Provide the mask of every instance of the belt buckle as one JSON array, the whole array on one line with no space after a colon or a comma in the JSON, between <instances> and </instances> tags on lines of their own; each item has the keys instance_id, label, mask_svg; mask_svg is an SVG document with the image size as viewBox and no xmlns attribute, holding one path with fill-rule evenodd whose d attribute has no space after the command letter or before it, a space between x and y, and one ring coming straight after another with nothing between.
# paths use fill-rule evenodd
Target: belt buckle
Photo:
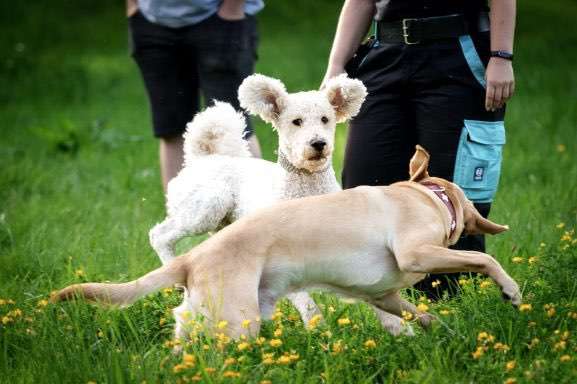
<instances>
[{"instance_id":1,"label":"belt buckle","mask_svg":"<svg viewBox=\"0 0 577 384\"><path fill-rule=\"evenodd\" d=\"M420 44L420 40L418 41L410 41L409 29L410 25L406 22L416 21L419 19L413 18L406 18L408 19L403 19L402 22L403 36L405 44L410 45Z\"/></svg>"}]
</instances>

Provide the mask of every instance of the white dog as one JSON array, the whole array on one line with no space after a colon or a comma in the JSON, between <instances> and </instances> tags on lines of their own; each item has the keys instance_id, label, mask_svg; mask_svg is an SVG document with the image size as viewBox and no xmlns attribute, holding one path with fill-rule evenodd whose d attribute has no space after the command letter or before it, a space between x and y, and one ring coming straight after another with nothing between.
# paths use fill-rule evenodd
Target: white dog
<instances>
[{"instance_id":1,"label":"white dog","mask_svg":"<svg viewBox=\"0 0 577 384\"><path fill-rule=\"evenodd\" d=\"M214 231L257 209L281 200L324 194L340 190L331 162L333 149L336 123L346 121L357 114L366 95L366 90L362 82L341 75L329 81L323 90L289 94L279 80L256 74L246 78L239 88L239 98L241 106L252 114L259 115L263 120L272 124L279 136L278 163L250 157L246 142L242 138L245 122L243 114L235 111L229 104L216 102L214 106L196 115L193 121L189 123L184 137L185 165L181 172L168 184L167 197L167 218L150 230L150 242L164 264L174 259L174 244L183 237ZM304 292L289 296L306 323L318 310L313 300Z\"/></svg>"}]
</instances>

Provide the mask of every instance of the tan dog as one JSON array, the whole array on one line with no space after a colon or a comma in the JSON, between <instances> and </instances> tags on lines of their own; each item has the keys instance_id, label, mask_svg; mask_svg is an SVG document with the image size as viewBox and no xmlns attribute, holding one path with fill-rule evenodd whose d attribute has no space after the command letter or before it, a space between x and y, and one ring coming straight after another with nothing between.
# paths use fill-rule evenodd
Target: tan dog
<instances>
[{"instance_id":1,"label":"tan dog","mask_svg":"<svg viewBox=\"0 0 577 384\"><path fill-rule=\"evenodd\" d=\"M188 310L203 315L209 328L223 320L228 322L227 333L233 337L248 334L257 335L260 324L256 319L271 317L277 299L292 291L313 287L322 287L364 300L374 307L383 326L393 334L412 333L400 317L402 311L408 311L419 318L421 325L427 325L433 317L417 311L416 307L400 297L399 290L413 285L430 273L476 272L488 275L500 286L504 295L516 306L521 302L521 294L516 283L491 256L482 252L451 250L446 247L455 243L462 232L470 234L483 233L494 234L506 231L508 227L496 224L482 217L457 185L442 179L429 177L427 170L430 155L419 146L410 163L411 181L397 183L387 187L360 187L326 195L304 198L280 203L238 220L186 254L134 281L120 284L87 283L70 286L57 293L56 299L67 299L79 294L88 299L125 306L144 295L175 284L187 285L188 291ZM186 332L183 316L177 316L176 337L182 337Z\"/></svg>"}]
</instances>

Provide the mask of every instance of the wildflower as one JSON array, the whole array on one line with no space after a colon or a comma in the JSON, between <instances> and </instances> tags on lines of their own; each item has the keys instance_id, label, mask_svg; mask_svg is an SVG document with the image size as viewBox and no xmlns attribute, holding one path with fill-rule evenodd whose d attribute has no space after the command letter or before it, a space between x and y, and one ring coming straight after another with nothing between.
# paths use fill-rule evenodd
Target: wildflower
<instances>
[{"instance_id":1,"label":"wildflower","mask_svg":"<svg viewBox=\"0 0 577 384\"><path fill-rule=\"evenodd\" d=\"M534 327L538 324L534 321L529 321L528 323L528 327Z\"/></svg>"},{"instance_id":2,"label":"wildflower","mask_svg":"<svg viewBox=\"0 0 577 384\"><path fill-rule=\"evenodd\" d=\"M413 314L407 311L402 311L401 313L404 320L409 321L412 319L413 319Z\"/></svg>"},{"instance_id":3,"label":"wildflower","mask_svg":"<svg viewBox=\"0 0 577 384\"><path fill-rule=\"evenodd\" d=\"M173 372L176 373L178 373L186 369L186 366L183 364L176 364L173 368Z\"/></svg>"},{"instance_id":4,"label":"wildflower","mask_svg":"<svg viewBox=\"0 0 577 384\"><path fill-rule=\"evenodd\" d=\"M218 322L217 327L219 329L225 329L228 325L228 321L223 320Z\"/></svg>"},{"instance_id":5,"label":"wildflower","mask_svg":"<svg viewBox=\"0 0 577 384\"><path fill-rule=\"evenodd\" d=\"M11 317L7 316L3 316L2 319L2 323L3 325L7 325L8 323L13 322L13 319Z\"/></svg>"},{"instance_id":6,"label":"wildflower","mask_svg":"<svg viewBox=\"0 0 577 384\"><path fill-rule=\"evenodd\" d=\"M281 311L277 311L272 315L271 319L274 321L279 321L282 319L283 313Z\"/></svg>"},{"instance_id":7,"label":"wildflower","mask_svg":"<svg viewBox=\"0 0 577 384\"><path fill-rule=\"evenodd\" d=\"M91 380L86 383L88 384L96 384L96 381L93 381Z\"/></svg>"},{"instance_id":8,"label":"wildflower","mask_svg":"<svg viewBox=\"0 0 577 384\"><path fill-rule=\"evenodd\" d=\"M277 363L283 365L287 365L291 363L291 360L289 356L285 355L282 356L281 356L277 359Z\"/></svg>"},{"instance_id":9,"label":"wildflower","mask_svg":"<svg viewBox=\"0 0 577 384\"><path fill-rule=\"evenodd\" d=\"M261 384L272 384L272 381L268 380L262 380L258 383Z\"/></svg>"},{"instance_id":10,"label":"wildflower","mask_svg":"<svg viewBox=\"0 0 577 384\"><path fill-rule=\"evenodd\" d=\"M533 338L528 345L529 350L530 349L534 349L533 348L540 343L540 340L537 338Z\"/></svg>"},{"instance_id":11,"label":"wildflower","mask_svg":"<svg viewBox=\"0 0 577 384\"><path fill-rule=\"evenodd\" d=\"M376 342L372 339L367 339L364 344L365 348L369 349L373 349L376 348Z\"/></svg>"},{"instance_id":12,"label":"wildflower","mask_svg":"<svg viewBox=\"0 0 577 384\"><path fill-rule=\"evenodd\" d=\"M556 225L556 228L561 229L565 227L565 223L564 222L560 222L560 223Z\"/></svg>"},{"instance_id":13,"label":"wildflower","mask_svg":"<svg viewBox=\"0 0 577 384\"><path fill-rule=\"evenodd\" d=\"M252 320L246 319L242 321L241 326L243 328L248 329L250 327L251 321Z\"/></svg>"},{"instance_id":14,"label":"wildflower","mask_svg":"<svg viewBox=\"0 0 577 384\"><path fill-rule=\"evenodd\" d=\"M212 374L217 371L216 370L216 369L212 367L207 367L203 369L205 370L204 371L208 374Z\"/></svg>"},{"instance_id":15,"label":"wildflower","mask_svg":"<svg viewBox=\"0 0 577 384\"><path fill-rule=\"evenodd\" d=\"M185 365L190 366L194 366L196 362L196 357L193 355L185 353L183 356L183 361Z\"/></svg>"},{"instance_id":16,"label":"wildflower","mask_svg":"<svg viewBox=\"0 0 577 384\"><path fill-rule=\"evenodd\" d=\"M568 331L564 331L562 335L560 336L561 340L567 340L569 338L570 332Z\"/></svg>"},{"instance_id":17,"label":"wildflower","mask_svg":"<svg viewBox=\"0 0 577 384\"><path fill-rule=\"evenodd\" d=\"M321 335L328 338L332 337L332 332L328 330L324 332Z\"/></svg>"},{"instance_id":18,"label":"wildflower","mask_svg":"<svg viewBox=\"0 0 577 384\"><path fill-rule=\"evenodd\" d=\"M167 297L168 296L173 292L173 289L171 288L166 288L162 290L163 294L163 296Z\"/></svg>"},{"instance_id":19,"label":"wildflower","mask_svg":"<svg viewBox=\"0 0 577 384\"><path fill-rule=\"evenodd\" d=\"M300 357L301 356L294 351L290 351L292 352L288 355L291 360L291 361L295 361L299 359Z\"/></svg>"},{"instance_id":20,"label":"wildflower","mask_svg":"<svg viewBox=\"0 0 577 384\"><path fill-rule=\"evenodd\" d=\"M561 153L564 152L565 152L566 148L567 147L563 144L558 144L556 148L557 151Z\"/></svg>"},{"instance_id":21,"label":"wildflower","mask_svg":"<svg viewBox=\"0 0 577 384\"><path fill-rule=\"evenodd\" d=\"M277 328L274 332L273 335L278 338L278 337L282 336L283 331L282 330L281 328Z\"/></svg>"},{"instance_id":22,"label":"wildflower","mask_svg":"<svg viewBox=\"0 0 577 384\"><path fill-rule=\"evenodd\" d=\"M222 376L225 378L237 378L241 376L241 374L240 372L232 371L229 370L222 373L224 374Z\"/></svg>"},{"instance_id":23,"label":"wildflower","mask_svg":"<svg viewBox=\"0 0 577 384\"><path fill-rule=\"evenodd\" d=\"M309 329L313 329L317 327L318 325L322 320L322 316L320 314L316 314L318 315L315 315L310 319L308 323L308 327Z\"/></svg>"},{"instance_id":24,"label":"wildflower","mask_svg":"<svg viewBox=\"0 0 577 384\"><path fill-rule=\"evenodd\" d=\"M439 286L440 284L441 286L441 282L438 279L434 281L431 284L431 285L434 289L435 288Z\"/></svg>"},{"instance_id":25,"label":"wildflower","mask_svg":"<svg viewBox=\"0 0 577 384\"><path fill-rule=\"evenodd\" d=\"M571 360L573 358L569 355L565 354L560 357L560 361L563 362L567 362Z\"/></svg>"},{"instance_id":26,"label":"wildflower","mask_svg":"<svg viewBox=\"0 0 577 384\"><path fill-rule=\"evenodd\" d=\"M339 318L337 321L338 325L341 326L349 325L351 322L351 320L347 318Z\"/></svg>"},{"instance_id":27,"label":"wildflower","mask_svg":"<svg viewBox=\"0 0 577 384\"><path fill-rule=\"evenodd\" d=\"M97 337L99 338L103 338L104 336L104 334L102 330L98 330L97 333Z\"/></svg>"},{"instance_id":28,"label":"wildflower","mask_svg":"<svg viewBox=\"0 0 577 384\"><path fill-rule=\"evenodd\" d=\"M490 287L491 285L492 287L492 282L488 280L483 280L480 284L479 286L481 289L485 289Z\"/></svg>"},{"instance_id":29,"label":"wildflower","mask_svg":"<svg viewBox=\"0 0 577 384\"><path fill-rule=\"evenodd\" d=\"M417 310L420 312L427 312L429 308L428 305L422 302L417 305Z\"/></svg>"},{"instance_id":30,"label":"wildflower","mask_svg":"<svg viewBox=\"0 0 577 384\"><path fill-rule=\"evenodd\" d=\"M507 378L504 382L504 384L513 384L517 383L517 380L514 378Z\"/></svg>"},{"instance_id":31,"label":"wildflower","mask_svg":"<svg viewBox=\"0 0 577 384\"><path fill-rule=\"evenodd\" d=\"M505 366L506 371L510 371L514 369L516 366L516 361L514 360L510 360L512 361L508 361Z\"/></svg>"},{"instance_id":32,"label":"wildflower","mask_svg":"<svg viewBox=\"0 0 577 384\"><path fill-rule=\"evenodd\" d=\"M534 256L532 256L528 258L528 263L531 265L536 264L538 261L538 257Z\"/></svg>"},{"instance_id":33,"label":"wildflower","mask_svg":"<svg viewBox=\"0 0 577 384\"><path fill-rule=\"evenodd\" d=\"M281 340L279 339L271 339L269 343L271 347L275 348L279 347L283 344Z\"/></svg>"},{"instance_id":34,"label":"wildflower","mask_svg":"<svg viewBox=\"0 0 577 384\"><path fill-rule=\"evenodd\" d=\"M506 344L498 342L494 344L494 349L498 351L502 351L503 353L507 353L510 349L510 347Z\"/></svg>"},{"instance_id":35,"label":"wildflower","mask_svg":"<svg viewBox=\"0 0 577 384\"><path fill-rule=\"evenodd\" d=\"M513 263L520 264L524 262L524 258L522 257L516 256L511 259Z\"/></svg>"},{"instance_id":36,"label":"wildflower","mask_svg":"<svg viewBox=\"0 0 577 384\"><path fill-rule=\"evenodd\" d=\"M159 325L162 326L166 323L166 319L163 317L159 319Z\"/></svg>"},{"instance_id":37,"label":"wildflower","mask_svg":"<svg viewBox=\"0 0 577 384\"><path fill-rule=\"evenodd\" d=\"M470 282L470 280L469 279L461 278L458 282L460 286L465 286L469 284Z\"/></svg>"},{"instance_id":38,"label":"wildflower","mask_svg":"<svg viewBox=\"0 0 577 384\"><path fill-rule=\"evenodd\" d=\"M41 308L44 307L46 307L48 304L49 303L48 300L44 299L41 300L37 302L37 306Z\"/></svg>"},{"instance_id":39,"label":"wildflower","mask_svg":"<svg viewBox=\"0 0 577 384\"><path fill-rule=\"evenodd\" d=\"M274 353L266 353L262 355L262 363L266 365L269 365L274 364L275 360L274 359Z\"/></svg>"},{"instance_id":40,"label":"wildflower","mask_svg":"<svg viewBox=\"0 0 577 384\"><path fill-rule=\"evenodd\" d=\"M546 243L542 242L538 245L542 248L546 247Z\"/></svg>"},{"instance_id":41,"label":"wildflower","mask_svg":"<svg viewBox=\"0 0 577 384\"><path fill-rule=\"evenodd\" d=\"M4 299L0 299L0 306L2 306L6 304L6 300Z\"/></svg>"},{"instance_id":42,"label":"wildflower","mask_svg":"<svg viewBox=\"0 0 577 384\"><path fill-rule=\"evenodd\" d=\"M81 269L77 269L74 273L76 277L81 278L85 276L85 272Z\"/></svg>"},{"instance_id":43,"label":"wildflower","mask_svg":"<svg viewBox=\"0 0 577 384\"><path fill-rule=\"evenodd\" d=\"M247 342L242 342L237 345L237 349L240 351L242 351L246 350L250 348L250 344Z\"/></svg>"},{"instance_id":44,"label":"wildflower","mask_svg":"<svg viewBox=\"0 0 577 384\"><path fill-rule=\"evenodd\" d=\"M332 305L328 307L328 311L331 313L332 313L336 312L336 308L335 310L334 305L333 307Z\"/></svg>"},{"instance_id":45,"label":"wildflower","mask_svg":"<svg viewBox=\"0 0 577 384\"><path fill-rule=\"evenodd\" d=\"M566 341L562 340L556 343L555 342L554 349L556 351L558 351L566 349Z\"/></svg>"},{"instance_id":46,"label":"wildflower","mask_svg":"<svg viewBox=\"0 0 577 384\"><path fill-rule=\"evenodd\" d=\"M439 315L440 314L444 316L446 316L450 314L451 313L450 311L446 309L443 309L439 311Z\"/></svg>"},{"instance_id":47,"label":"wildflower","mask_svg":"<svg viewBox=\"0 0 577 384\"><path fill-rule=\"evenodd\" d=\"M256 344L260 346L261 345L265 343L266 342L266 338L262 337L258 337L257 339L256 337L255 344Z\"/></svg>"},{"instance_id":48,"label":"wildflower","mask_svg":"<svg viewBox=\"0 0 577 384\"><path fill-rule=\"evenodd\" d=\"M546 304L544 307L544 308L546 311L547 318L548 317L552 317L556 314L556 310L554 306L555 305L550 304Z\"/></svg>"},{"instance_id":49,"label":"wildflower","mask_svg":"<svg viewBox=\"0 0 577 384\"><path fill-rule=\"evenodd\" d=\"M344 349L342 342L342 340L338 340L337 342L333 343L332 348L333 353L336 354L341 353Z\"/></svg>"},{"instance_id":50,"label":"wildflower","mask_svg":"<svg viewBox=\"0 0 577 384\"><path fill-rule=\"evenodd\" d=\"M520 305L519 306L519 311L522 312L528 312L532 311L532 304L522 304Z\"/></svg>"},{"instance_id":51,"label":"wildflower","mask_svg":"<svg viewBox=\"0 0 577 384\"><path fill-rule=\"evenodd\" d=\"M484 331L478 334L477 339L480 342L486 341L489 342L493 342L494 340L494 336Z\"/></svg>"},{"instance_id":52,"label":"wildflower","mask_svg":"<svg viewBox=\"0 0 577 384\"><path fill-rule=\"evenodd\" d=\"M484 353L486 348L481 346L479 346L475 351L471 353L473 358L475 359L479 359Z\"/></svg>"},{"instance_id":53,"label":"wildflower","mask_svg":"<svg viewBox=\"0 0 577 384\"><path fill-rule=\"evenodd\" d=\"M202 376L198 374L196 374L190 378L194 382L198 382L202 381Z\"/></svg>"}]
</instances>

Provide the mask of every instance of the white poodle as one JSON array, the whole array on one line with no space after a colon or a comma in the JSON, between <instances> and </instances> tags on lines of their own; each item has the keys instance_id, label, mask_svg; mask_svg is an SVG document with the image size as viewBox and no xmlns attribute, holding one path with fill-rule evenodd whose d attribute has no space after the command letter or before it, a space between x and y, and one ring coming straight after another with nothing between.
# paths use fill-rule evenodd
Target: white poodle
<instances>
[{"instance_id":1,"label":"white poodle","mask_svg":"<svg viewBox=\"0 0 577 384\"><path fill-rule=\"evenodd\" d=\"M272 124L279 136L278 163L250 157L246 142L242 137L246 119L229 104L220 102L200 113L187 126L184 143L185 161L184 167L177 176L169 182L167 190L167 218L150 230L150 242L164 264L173 259L175 243L183 237L214 231L257 209L281 200L328 193L340 190L331 162L333 149L336 123L346 121L357 114L366 96L366 89L360 80L350 79L343 75L334 78L328 82L323 90L288 94L281 81L257 74L245 78L239 89L240 105L249 112ZM314 303L306 293L298 293L289 297L301 314L305 323L310 317L311 307Z\"/></svg>"}]
</instances>

